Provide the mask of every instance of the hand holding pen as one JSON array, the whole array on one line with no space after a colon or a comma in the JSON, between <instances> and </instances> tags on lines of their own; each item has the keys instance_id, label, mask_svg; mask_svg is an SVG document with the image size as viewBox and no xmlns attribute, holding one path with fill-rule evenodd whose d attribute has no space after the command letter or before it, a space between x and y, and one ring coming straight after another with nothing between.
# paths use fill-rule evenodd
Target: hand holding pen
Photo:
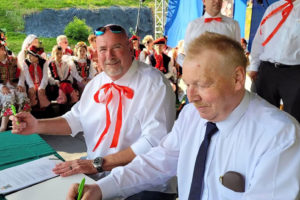
<instances>
[{"instance_id":1,"label":"hand holding pen","mask_svg":"<svg viewBox=\"0 0 300 200\"><path fill-rule=\"evenodd\" d=\"M82 187L82 189L81 200L101 200L102 198L102 192L100 188L97 184L87 184ZM79 196L80 186L77 182L76 184L72 184L72 185L69 190L68 195L66 199L69 200L77 200ZM82 181L81 182L82 184Z\"/></svg>"}]
</instances>

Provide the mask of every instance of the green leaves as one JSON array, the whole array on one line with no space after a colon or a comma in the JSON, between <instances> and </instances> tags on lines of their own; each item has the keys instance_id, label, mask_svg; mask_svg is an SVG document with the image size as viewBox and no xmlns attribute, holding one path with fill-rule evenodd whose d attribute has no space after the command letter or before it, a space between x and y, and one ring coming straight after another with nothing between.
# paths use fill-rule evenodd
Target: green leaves
<instances>
[{"instance_id":1,"label":"green leaves","mask_svg":"<svg viewBox=\"0 0 300 200\"><path fill-rule=\"evenodd\" d=\"M82 41L86 41L90 33L92 33L92 31L91 27L87 26L85 22L85 20L82 20L74 16L73 21L72 21L66 26L64 31L65 35L69 38L71 38L75 40Z\"/></svg>"}]
</instances>

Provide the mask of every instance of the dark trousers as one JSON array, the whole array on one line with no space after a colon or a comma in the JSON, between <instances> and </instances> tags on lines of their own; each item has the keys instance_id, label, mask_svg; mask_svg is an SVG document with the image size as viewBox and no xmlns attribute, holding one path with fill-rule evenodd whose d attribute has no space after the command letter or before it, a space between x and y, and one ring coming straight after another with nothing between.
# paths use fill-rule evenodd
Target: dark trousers
<instances>
[{"instance_id":1,"label":"dark trousers","mask_svg":"<svg viewBox=\"0 0 300 200\"><path fill-rule=\"evenodd\" d=\"M295 66L281 65L277 65L273 63L262 61L260 65L257 78L255 82L254 81L256 91L258 95L265 99L269 102L277 107L281 106L280 105L280 98L283 102L284 110L294 116L300 123L300 65Z\"/></svg>"},{"instance_id":2,"label":"dark trousers","mask_svg":"<svg viewBox=\"0 0 300 200\"><path fill-rule=\"evenodd\" d=\"M143 191L127 198L125 199L128 200L175 200L177 196L176 194L171 194L159 192L149 191Z\"/></svg>"}]
</instances>

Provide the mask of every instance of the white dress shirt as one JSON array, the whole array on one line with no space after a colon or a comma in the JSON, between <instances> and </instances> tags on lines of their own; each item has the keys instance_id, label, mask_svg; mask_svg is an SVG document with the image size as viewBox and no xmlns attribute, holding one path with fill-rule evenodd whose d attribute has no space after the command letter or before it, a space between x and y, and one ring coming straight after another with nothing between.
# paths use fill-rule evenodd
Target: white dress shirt
<instances>
[{"instance_id":1,"label":"white dress shirt","mask_svg":"<svg viewBox=\"0 0 300 200\"><path fill-rule=\"evenodd\" d=\"M86 87L79 102L74 105L71 110L63 116L68 122L72 130L72 136L74 136L79 132L83 130L87 147L88 158L92 159L98 156L105 156L119 151L131 146L132 150L137 155L147 152L152 147L158 145L161 138L165 136L171 129L175 119L175 96L168 82L157 70L146 64L134 60L132 65L126 74L114 83L120 85L129 87L134 90L134 95L132 100L125 97L122 98L123 110L123 115L122 128L120 133L118 146L115 148L109 148L113 137L116 120L116 116L119 100L119 95L114 93L114 97L108 107L111 118L111 124L107 134L95 152L92 151L106 125L105 104L94 102L94 95L101 86L112 81L105 73L101 73L92 79Z\"/></svg>"},{"instance_id":2,"label":"white dress shirt","mask_svg":"<svg viewBox=\"0 0 300 200\"><path fill-rule=\"evenodd\" d=\"M42 79L40 83L39 89L45 89L48 84L48 61L46 61L42 67L41 65L41 67L43 71L43 75ZM24 76L25 74L26 83L28 84L29 88L33 88L34 87L34 83L31 77L29 70L29 65L28 67L26 63L25 60L23 64ZM37 66L36 64L34 67L34 71L36 72ZM39 74L35 73L35 77L37 75Z\"/></svg>"},{"instance_id":3,"label":"white dress shirt","mask_svg":"<svg viewBox=\"0 0 300 200\"><path fill-rule=\"evenodd\" d=\"M300 0L296 0L293 4L294 6L291 12L286 20L279 29L270 41L264 46L261 45L265 40L280 22L282 18L282 11L277 12L277 13L269 18L262 27L259 26L253 41L251 51L251 62L249 67L249 71L258 71L259 66L261 61L268 61L274 63L279 63L289 65L300 65ZM283 4L287 1L282 0L274 3L269 6L266 11L262 19L269 14L269 13ZM262 32L260 35L260 28Z\"/></svg>"},{"instance_id":4,"label":"white dress shirt","mask_svg":"<svg viewBox=\"0 0 300 200\"><path fill-rule=\"evenodd\" d=\"M208 23L205 23L204 20L206 18L211 18L211 16L207 13L206 13L201 17L196 19L189 23L188 27L187 28L184 40L184 48L186 53L187 49L187 48L190 42L199 36L203 33L207 31L222 34L227 36L240 42L240 28L238 22L226 16L220 14L212 18L220 17L223 18L221 22L216 21L212 21Z\"/></svg>"},{"instance_id":5,"label":"white dress shirt","mask_svg":"<svg viewBox=\"0 0 300 200\"><path fill-rule=\"evenodd\" d=\"M246 92L242 101L225 120L216 123L219 131L212 137L206 161L204 180L203 200L290 200L299 199L300 175L300 145L299 141L300 131L299 123L287 113L281 111L254 94ZM110 175L97 182L102 191L104 199L116 195L127 196L146 187L157 184L177 174L178 180L179 199L187 200L189 195L196 157L205 133L207 120L201 118L193 104L187 104L183 109L171 132L161 141L160 145L144 155L140 155L125 167L120 167L113 169ZM218 178L229 171L235 171L245 176L245 192L241 193L232 191L221 184Z\"/></svg>"},{"instance_id":6,"label":"white dress shirt","mask_svg":"<svg viewBox=\"0 0 300 200\"><path fill-rule=\"evenodd\" d=\"M122 127L120 133L118 144L116 148L110 148L115 128L119 97L117 93L114 93L114 97L108 107L110 112L111 120L111 124L107 134L96 150L92 151L94 147L105 127L106 123L105 104L101 103L94 102L94 95L101 86L112 81L104 72L100 73L87 84L79 102L74 105L71 110L63 116L67 121L72 131L72 136L75 136L78 132L83 131L87 148L88 159L93 159L98 156L102 157L130 147L136 155L139 155L148 152L152 147L157 146L162 138L171 130L176 116L175 101L175 96L168 81L160 72L149 65L134 60L133 63L127 73L114 83L120 85L129 87L134 90L134 95L132 99L128 99L123 97L122 101L123 107L123 114ZM176 181L168 185L166 184L157 188L152 188L151 191L161 191L169 193L175 193ZM100 177L106 175L102 174Z\"/></svg>"}]
</instances>

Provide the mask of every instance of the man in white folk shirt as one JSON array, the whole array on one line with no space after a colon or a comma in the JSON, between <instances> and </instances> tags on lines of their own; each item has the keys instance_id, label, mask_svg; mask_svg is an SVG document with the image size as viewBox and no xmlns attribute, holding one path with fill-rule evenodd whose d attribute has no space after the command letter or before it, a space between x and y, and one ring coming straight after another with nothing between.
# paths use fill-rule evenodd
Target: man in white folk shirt
<instances>
[{"instance_id":1,"label":"man in white folk shirt","mask_svg":"<svg viewBox=\"0 0 300 200\"><path fill-rule=\"evenodd\" d=\"M267 8L254 38L251 51L251 62L249 68L249 75L254 81L256 92L259 95L275 106L279 107L282 98L284 110L294 116L300 123L300 0L281 0L272 4Z\"/></svg>"},{"instance_id":2,"label":"man in white folk shirt","mask_svg":"<svg viewBox=\"0 0 300 200\"><path fill-rule=\"evenodd\" d=\"M207 31L209 32L213 32L225 35L239 42L240 42L240 28L238 22L234 20L233 19L223 15L221 15L221 11L223 0L203 0L203 4L205 5L205 14L201 17L194 20L190 22L187 28L184 40L184 47L185 51L186 51L190 42L199 36L203 33Z\"/></svg>"},{"instance_id":3,"label":"man in white folk shirt","mask_svg":"<svg viewBox=\"0 0 300 200\"><path fill-rule=\"evenodd\" d=\"M299 141L300 131L299 125L293 117L273 106L258 96L249 92L244 89L245 78L246 58L243 50L239 43L225 36L214 33L205 33L190 43L183 66L183 79L188 86L187 93L191 102L183 108L171 132L163 138L159 146L151 149L147 154L137 156L131 163L124 167L119 167L112 170L111 174L92 185L85 185L83 195L84 200L106 199L115 196L128 196L135 192L160 183L177 174L178 182L179 199L184 200L230 200L234 199L245 200L290 200L299 199L300 175L300 145ZM67 197L68 200L75 199L77 192L78 184L72 184Z\"/></svg>"},{"instance_id":4,"label":"man in white folk shirt","mask_svg":"<svg viewBox=\"0 0 300 200\"><path fill-rule=\"evenodd\" d=\"M12 132L25 135L33 133L60 135L70 135L75 136L78 132L83 131L86 144L88 157L85 161L79 159L65 162L57 165L53 170L56 174L63 176L68 176L79 173L92 174L96 174L98 179L107 175L109 171L118 166L122 166L128 163L137 155L148 152L151 148L158 145L160 140L170 131L175 119L175 97L168 81L164 76L152 67L144 63L133 60L133 50L125 30L121 27L117 25L108 25L95 30L99 64L105 71L92 79L86 87L79 102L73 106L71 110L61 117L50 119L36 120L32 115L25 113L18 113L16 117L12 117L13 123L13 128ZM163 183L163 185L154 187L129 199L175 199L176 189L176 181L170 181L170 184ZM19 125L15 124L17 119L20 123Z\"/></svg>"}]
</instances>

